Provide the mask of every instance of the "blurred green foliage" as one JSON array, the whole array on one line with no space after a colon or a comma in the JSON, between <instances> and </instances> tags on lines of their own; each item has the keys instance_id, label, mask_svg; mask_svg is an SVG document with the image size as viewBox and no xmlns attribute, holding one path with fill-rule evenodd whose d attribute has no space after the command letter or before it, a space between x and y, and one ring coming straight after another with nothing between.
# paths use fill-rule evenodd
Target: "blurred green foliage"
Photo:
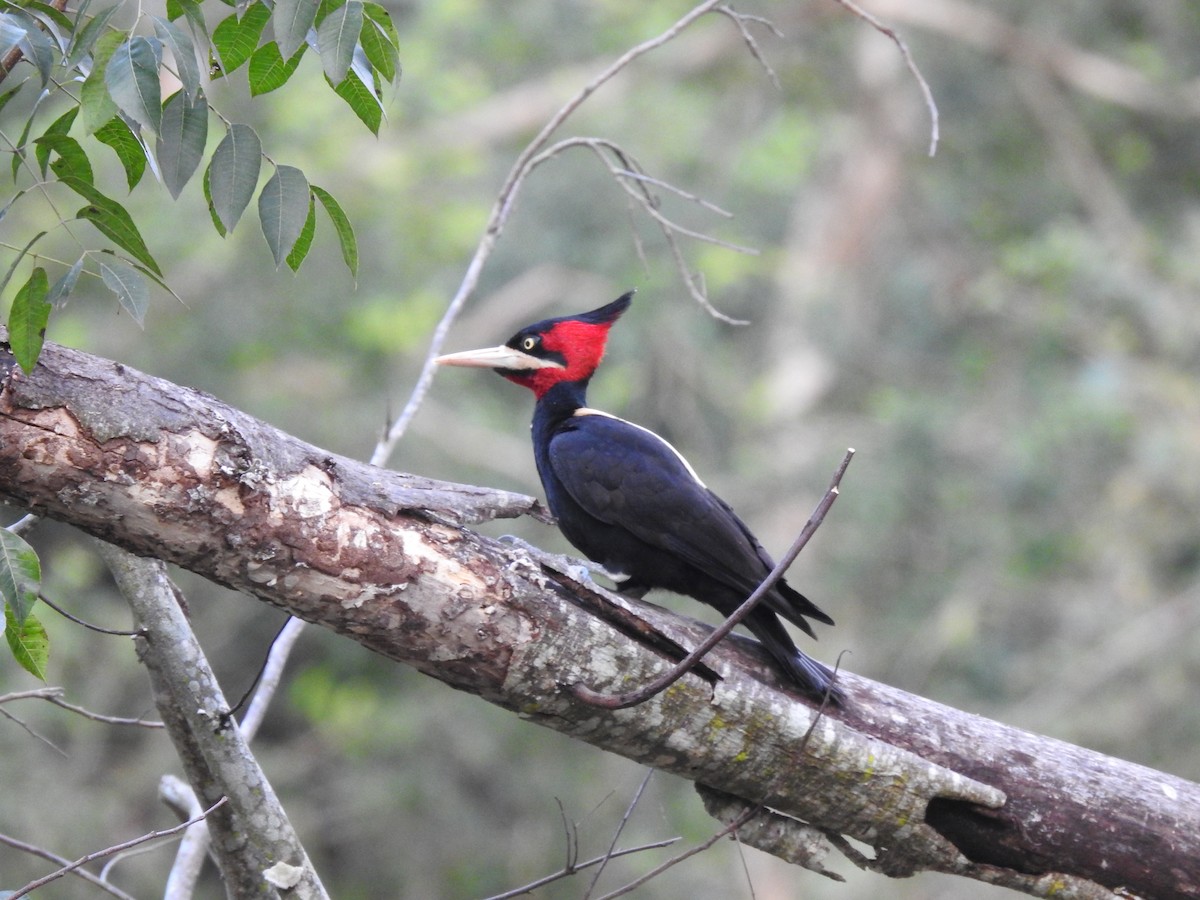
<instances>
[{"instance_id":1,"label":"blurred green foliage","mask_svg":"<svg viewBox=\"0 0 1200 900\"><path fill-rule=\"evenodd\" d=\"M1042 57L1011 57L911 3L890 10L939 101L943 138L936 158L926 158L928 116L891 43L824 1L764 7L786 37L753 30L782 87L775 89L728 20L712 17L599 90L565 132L613 137L651 173L734 213L729 221L663 191L664 210L688 226L761 251L757 257L686 241L682 249L722 311L751 321L739 329L714 322L688 298L661 239L584 152L556 158L533 175L447 350L497 342L533 319L591 308L636 285L635 307L617 328L590 400L667 435L776 551L791 542L848 445L859 450L835 508L790 578L837 619L813 652L912 691L1182 775L1200 778L1200 393L1200 162L1196 7L1177 2L964 5L968 23L1002 20L1051 47ZM337 196L355 226L361 259L355 284L332 241L316 241L300 278L274 268L253 228L216 237L196 183L173 202L146 180L124 197L180 300L154 296L142 332L93 278L51 322L49 336L210 392L316 444L362 457L406 400L439 313L459 282L501 180L517 153L564 99L618 54L666 26L686 5L555 2L391 4L405 73L376 140L330 91L308 89L322 69L307 57L286 88L250 104L243 86L213 83L214 103L255 127L279 163L298 166ZM321 632L309 631L258 745L265 765L335 897L477 897L528 882L561 866L565 842L557 801L590 855L605 847L642 775L634 766L530 725ZM175 768L161 735L106 726L26 704L19 715L64 750L62 759L8 723L0 783L27 796L0 804L0 828L71 857L168 822L148 774ZM442 372L392 464L421 474L537 492L527 435L530 397L486 372ZM725 842L641 890L639 897L746 896L769 897L985 897L1000 891L935 877L890 884L840 863L844 887ZM150 697L128 644L44 615L55 650L49 675L76 702L112 714L150 714ZM251 681L279 614L180 573L198 631L234 697ZM28 537L42 553L47 592L90 620L120 626L128 614L69 530L45 524ZM695 842L714 830L686 784L657 776L620 843L680 834ZM122 866L137 893L158 891L169 850ZM1115 63L1099 83L1080 83L1059 61L1094 53ZM672 851L614 862L601 884L611 890ZM531 522L486 525L565 551L558 533ZM4 887L45 867L0 848ZM6 248L31 225L18 204L0 224ZM117 159L99 158L98 184L124 183ZM544 890L545 897L582 896L576 880ZM29 680L9 664L6 686Z\"/></svg>"}]
</instances>

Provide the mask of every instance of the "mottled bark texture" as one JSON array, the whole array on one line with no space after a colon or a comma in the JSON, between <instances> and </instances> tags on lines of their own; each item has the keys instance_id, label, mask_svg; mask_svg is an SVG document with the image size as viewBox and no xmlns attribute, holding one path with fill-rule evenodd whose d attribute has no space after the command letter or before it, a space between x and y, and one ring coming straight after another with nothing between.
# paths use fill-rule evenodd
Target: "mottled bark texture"
<instances>
[{"instance_id":1,"label":"mottled bark texture","mask_svg":"<svg viewBox=\"0 0 1200 900\"><path fill-rule=\"evenodd\" d=\"M137 648L154 687L155 702L202 807L208 808L225 796L229 801L214 811L207 820L212 850L229 897L245 900L328 900L328 896L270 783L261 770L238 726L221 718L228 709L220 687L189 624L179 597L161 560L135 556L103 542L99 549L134 613L138 629ZM282 864L295 879L283 893L270 875Z\"/></svg>"},{"instance_id":2,"label":"mottled bark texture","mask_svg":"<svg viewBox=\"0 0 1200 900\"><path fill-rule=\"evenodd\" d=\"M755 645L737 638L717 647L702 675L691 675L641 707L610 712L583 705L565 687L578 682L613 693L643 683L698 640L706 626L577 582L528 554L479 535L464 526L487 517L541 512L530 498L383 471L302 443L208 396L85 354L48 344L34 375L26 377L0 347L0 499L64 521L135 553L162 559L259 598L540 724L748 802L809 823L860 864L897 877L932 868L1054 897L1200 897L1200 785L970 715L845 672L846 709L816 718L811 705L782 687ZM818 869L823 847L803 857L813 832L785 842L774 818L763 844ZM874 858L864 858L839 837L846 834L875 848Z\"/></svg>"}]
</instances>

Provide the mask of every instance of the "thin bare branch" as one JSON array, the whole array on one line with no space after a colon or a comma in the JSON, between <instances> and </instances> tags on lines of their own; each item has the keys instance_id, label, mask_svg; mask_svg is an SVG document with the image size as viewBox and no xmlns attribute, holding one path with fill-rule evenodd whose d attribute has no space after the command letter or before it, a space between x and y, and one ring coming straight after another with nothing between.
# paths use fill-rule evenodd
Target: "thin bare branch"
<instances>
[{"instance_id":1,"label":"thin bare branch","mask_svg":"<svg viewBox=\"0 0 1200 900\"><path fill-rule=\"evenodd\" d=\"M573 871L578 861L578 826L567 818L564 807L560 799L555 798L564 832L566 857L563 871Z\"/></svg>"},{"instance_id":2,"label":"thin bare branch","mask_svg":"<svg viewBox=\"0 0 1200 900\"><path fill-rule=\"evenodd\" d=\"M0 705L11 701L27 699L41 699L48 700L54 697L59 697L63 695L65 691L62 687L55 686L47 687L9 693L0 695Z\"/></svg>"},{"instance_id":3,"label":"thin bare branch","mask_svg":"<svg viewBox=\"0 0 1200 900\"><path fill-rule=\"evenodd\" d=\"M855 452L852 447L847 452L833 477L829 488L796 540L755 591L704 641L680 662L663 675L638 689L618 695L604 695L580 683L572 685L571 690L576 697L589 704L609 709L620 709L640 704L660 693L692 669L694 665L733 630L758 604L782 577L815 533L838 496L841 480ZM829 701L828 696L822 700L822 710Z\"/></svg>"},{"instance_id":4,"label":"thin bare branch","mask_svg":"<svg viewBox=\"0 0 1200 900\"><path fill-rule=\"evenodd\" d=\"M304 630L307 623L300 619L291 616L273 641L260 677L258 687L250 706L240 723L240 728L247 742L252 741L278 688L288 659L297 641Z\"/></svg>"},{"instance_id":5,"label":"thin bare branch","mask_svg":"<svg viewBox=\"0 0 1200 900\"><path fill-rule=\"evenodd\" d=\"M66 858L40 847L25 842L5 834L0 834L0 842L22 852L42 858L61 866L71 866L71 861ZM85 869L74 869L71 873L114 896L124 900L137 900L130 895L107 882L93 873Z\"/></svg>"},{"instance_id":6,"label":"thin bare branch","mask_svg":"<svg viewBox=\"0 0 1200 900\"><path fill-rule=\"evenodd\" d=\"M653 768L648 768L646 774L634 794L614 832L612 839L584 895L584 900L589 900L609 860L613 858L618 840L645 791L655 771Z\"/></svg>"},{"instance_id":7,"label":"thin bare branch","mask_svg":"<svg viewBox=\"0 0 1200 900\"><path fill-rule=\"evenodd\" d=\"M12 722L23 730L33 738L43 743L63 757L67 757L68 754L47 737L41 734L29 725L21 718L3 709L0 709L0 715Z\"/></svg>"},{"instance_id":8,"label":"thin bare branch","mask_svg":"<svg viewBox=\"0 0 1200 900\"><path fill-rule=\"evenodd\" d=\"M140 633L135 630L112 629L90 623L72 614L50 600L43 594L39 593L38 598L54 611L63 617L89 630L103 634L130 637L135 636Z\"/></svg>"},{"instance_id":9,"label":"thin bare branch","mask_svg":"<svg viewBox=\"0 0 1200 900\"><path fill-rule=\"evenodd\" d=\"M928 156L935 156L939 138L939 116L938 109L931 90L927 82L917 66L904 40L892 29L852 0L833 0L837 3L887 37L896 45L907 67L917 83L922 95L931 120L931 129Z\"/></svg>"},{"instance_id":10,"label":"thin bare branch","mask_svg":"<svg viewBox=\"0 0 1200 900\"><path fill-rule=\"evenodd\" d=\"M607 139L592 137L573 137L558 142L545 150L531 161L531 169L547 162L568 149L579 147L590 149L603 163L629 199L633 208L639 208L659 226L680 276L695 301L711 316L730 325L746 325L748 321L732 318L713 307L707 296L702 274L691 270L676 239L680 236L707 243L747 255L759 255L756 249L735 244L683 226L662 214L660 200L649 191L649 186L658 180L644 176L639 165L618 143ZM726 217L730 214L677 188L667 186L670 190L686 198L710 207ZM616 164L606 155L606 151L617 158ZM639 241L639 256L644 260ZM633 232L637 240L637 231L635 226ZM631 179L631 175L642 176Z\"/></svg>"},{"instance_id":11,"label":"thin bare branch","mask_svg":"<svg viewBox=\"0 0 1200 900\"><path fill-rule=\"evenodd\" d=\"M991 5L948 0L872 0L872 4L890 17L951 38L1012 62L1021 68L1037 67L1051 74L1076 91L1135 111L1176 119L1200 119L1200 78L1193 76L1180 80L1185 73L1153 73L1140 69L1134 60L1118 60L1072 44L1041 31L1016 25L995 12Z\"/></svg>"},{"instance_id":12,"label":"thin bare branch","mask_svg":"<svg viewBox=\"0 0 1200 900\"><path fill-rule=\"evenodd\" d=\"M29 530L41 520L37 515L31 513L25 515L11 525L5 526L9 531L19 535Z\"/></svg>"},{"instance_id":13,"label":"thin bare branch","mask_svg":"<svg viewBox=\"0 0 1200 900\"><path fill-rule=\"evenodd\" d=\"M207 822L199 822L187 828L176 851L163 891L163 900L192 900L196 892L196 885L205 862L209 855L211 839ZM160 799L183 820L197 816L202 806L190 785L178 776L167 774L160 779L158 794Z\"/></svg>"},{"instance_id":14,"label":"thin bare branch","mask_svg":"<svg viewBox=\"0 0 1200 900\"><path fill-rule=\"evenodd\" d=\"M154 729L160 729L166 726L160 721L137 718L121 717L101 714L70 703L61 698L55 698L47 697L48 701L62 708L97 722L108 724L130 726Z\"/></svg>"},{"instance_id":15,"label":"thin bare branch","mask_svg":"<svg viewBox=\"0 0 1200 900\"><path fill-rule=\"evenodd\" d=\"M614 851L577 864L573 867L564 869L512 890L486 898L486 900L506 900L531 893L537 889L561 879L569 877L609 859L623 857L655 849L671 846L681 839L674 837Z\"/></svg>"},{"instance_id":16,"label":"thin bare branch","mask_svg":"<svg viewBox=\"0 0 1200 900\"><path fill-rule=\"evenodd\" d=\"M749 807L739 817L705 841L685 852L668 860L629 883L614 891L602 896L597 900L612 900L630 893L669 869L710 848L723 838L735 832L759 814L764 807Z\"/></svg>"},{"instance_id":17,"label":"thin bare branch","mask_svg":"<svg viewBox=\"0 0 1200 900\"><path fill-rule=\"evenodd\" d=\"M0 705L13 700L32 699L41 699L89 719L106 724L127 725L150 728L162 728L163 724L157 721L134 718L111 716L95 712L68 702L64 699L65 691L59 686L48 687L0 695Z\"/></svg>"},{"instance_id":18,"label":"thin bare branch","mask_svg":"<svg viewBox=\"0 0 1200 900\"><path fill-rule=\"evenodd\" d=\"M725 218L734 218L732 213L703 198L683 190L677 186L665 181L650 176L641 171L623 170L614 170L614 175L639 181L673 193L685 200L695 203L712 212Z\"/></svg>"},{"instance_id":19,"label":"thin bare branch","mask_svg":"<svg viewBox=\"0 0 1200 900\"><path fill-rule=\"evenodd\" d=\"M758 44L749 28L749 24L757 24L767 28L777 37L784 38L782 32L769 20L761 16L749 15L737 12L730 5L722 5L717 7L715 11L729 18L737 28L748 50L754 58L761 66L777 90L783 89L780 80L776 72L764 57Z\"/></svg>"},{"instance_id":20,"label":"thin bare branch","mask_svg":"<svg viewBox=\"0 0 1200 900\"><path fill-rule=\"evenodd\" d=\"M227 798L222 797L199 816L171 828L147 833L138 837L86 855L64 865L59 869L25 885L8 896L8 900L16 900L68 874L72 874L88 863L119 853L144 843L177 834L196 822L201 821L219 807L227 802Z\"/></svg>"}]
</instances>

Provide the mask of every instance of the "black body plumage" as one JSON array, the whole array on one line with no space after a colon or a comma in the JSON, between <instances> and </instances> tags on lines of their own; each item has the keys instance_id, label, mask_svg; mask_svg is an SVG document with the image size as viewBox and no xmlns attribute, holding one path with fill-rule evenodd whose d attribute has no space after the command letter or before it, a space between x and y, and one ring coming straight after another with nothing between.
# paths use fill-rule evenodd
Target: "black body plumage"
<instances>
[{"instance_id":1,"label":"black body plumage","mask_svg":"<svg viewBox=\"0 0 1200 900\"><path fill-rule=\"evenodd\" d=\"M567 539L584 554L618 577L618 591L636 596L657 587L693 597L728 615L767 577L774 563L750 530L725 502L707 488L680 454L667 441L643 427L586 407L586 387L603 351L609 325L630 305L628 295L591 313L540 322L521 330L503 347L481 352L498 355L497 372L534 390L538 398L531 429L536 463L550 509ZM809 618L832 625L832 619L781 579L744 622L793 683L815 698L841 699L828 668L801 652L777 616L782 616L812 636ZM468 353L443 358L448 364L483 365ZM500 354L503 349L516 354L510 359Z\"/></svg>"}]
</instances>

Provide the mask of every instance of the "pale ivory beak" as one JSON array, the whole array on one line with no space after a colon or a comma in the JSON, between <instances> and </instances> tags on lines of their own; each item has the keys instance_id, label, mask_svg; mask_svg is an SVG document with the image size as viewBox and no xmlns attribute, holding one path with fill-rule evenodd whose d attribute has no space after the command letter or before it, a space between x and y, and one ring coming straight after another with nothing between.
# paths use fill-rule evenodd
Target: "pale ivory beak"
<instances>
[{"instance_id":1,"label":"pale ivory beak","mask_svg":"<svg viewBox=\"0 0 1200 900\"><path fill-rule=\"evenodd\" d=\"M519 371L555 367L562 368L561 364L553 360L537 358L507 346L496 347L465 351L441 356L435 359L436 364L443 365L500 369Z\"/></svg>"}]
</instances>

